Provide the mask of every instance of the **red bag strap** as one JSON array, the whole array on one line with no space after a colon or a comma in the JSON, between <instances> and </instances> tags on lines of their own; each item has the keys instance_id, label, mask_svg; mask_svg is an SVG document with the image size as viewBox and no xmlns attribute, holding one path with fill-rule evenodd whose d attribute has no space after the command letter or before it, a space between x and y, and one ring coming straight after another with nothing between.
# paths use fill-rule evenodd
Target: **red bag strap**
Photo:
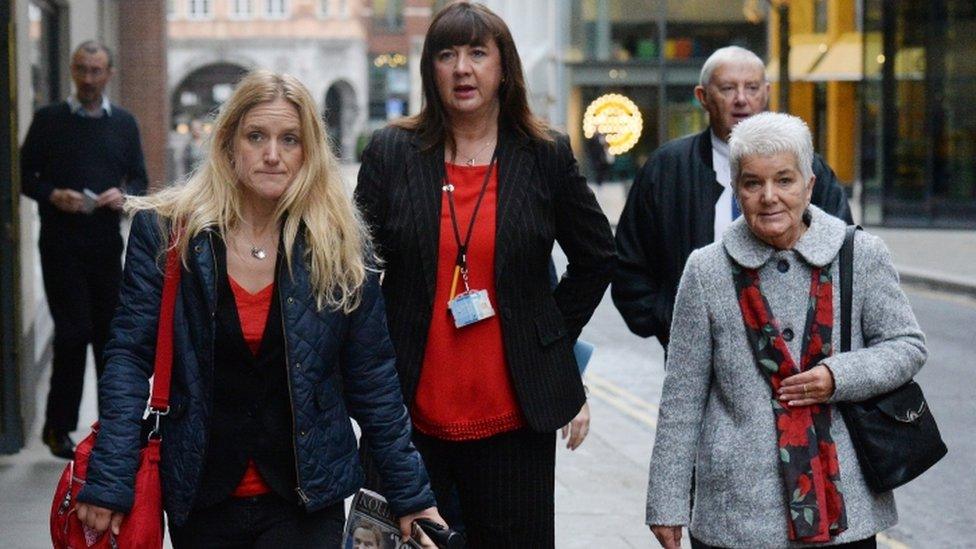
<instances>
[{"instance_id":1,"label":"red bag strap","mask_svg":"<svg viewBox=\"0 0 976 549\"><path fill-rule=\"evenodd\" d=\"M150 410L165 415L169 410L170 385L173 361L173 350L174 316L176 297L181 275L181 264L179 250L175 244L178 240L175 231L169 242L173 243L167 253L161 305L158 324L152 393L149 406Z\"/></svg>"}]
</instances>

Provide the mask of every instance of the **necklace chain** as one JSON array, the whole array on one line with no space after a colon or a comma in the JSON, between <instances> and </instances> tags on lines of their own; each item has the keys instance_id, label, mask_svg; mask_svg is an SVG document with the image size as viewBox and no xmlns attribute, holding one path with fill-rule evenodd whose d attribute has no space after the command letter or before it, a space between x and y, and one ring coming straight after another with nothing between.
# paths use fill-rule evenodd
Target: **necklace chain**
<instances>
[{"instance_id":1,"label":"necklace chain","mask_svg":"<svg viewBox=\"0 0 976 549\"><path fill-rule=\"evenodd\" d=\"M469 167L474 165L475 160L491 145L494 143L494 139L489 139L473 156L463 155L468 159L464 162Z\"/></svg>"},{"instance_id":2,"label":"necklace chain","mask_svg":"<svg viewBox=\"0 0 976 549\"><path fill-rule=\"evenodd\" d=\"M268 256L267 249L263 246L258 246L254 240L241 234L240 236L250 243L250 256L258 260L265 260ZM241 223L250 227L253 229L255 227L250 223L242 219L241 218Z\"/></svg>"}]
</instances>

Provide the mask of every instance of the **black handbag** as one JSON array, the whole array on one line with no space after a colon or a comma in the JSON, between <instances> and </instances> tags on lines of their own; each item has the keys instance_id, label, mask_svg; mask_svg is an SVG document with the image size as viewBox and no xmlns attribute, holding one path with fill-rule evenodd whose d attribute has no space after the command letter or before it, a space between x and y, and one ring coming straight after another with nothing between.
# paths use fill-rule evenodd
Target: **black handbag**
<instances>
[{"instance_id":1,"label":"black handbag","mask_svg":"<svg viewBox=\"0 0 976 549\"><path fill-rule=\"evenodd\" d=\"M913 380L887 393L859 402L842 402L837 405L848 429L867 485L876 493L889 491L916 478L941 459L948 451L919 385ZM849 226L840 255L841 317L841 352L850 351L851 339L853 260L854 235L860 226Z\"/></svg>"}]
</instances>

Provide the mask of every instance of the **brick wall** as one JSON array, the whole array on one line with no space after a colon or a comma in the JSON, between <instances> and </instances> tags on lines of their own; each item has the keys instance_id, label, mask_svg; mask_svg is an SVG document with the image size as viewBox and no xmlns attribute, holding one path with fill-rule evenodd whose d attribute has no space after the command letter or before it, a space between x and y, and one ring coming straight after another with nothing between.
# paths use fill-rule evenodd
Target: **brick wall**
<instances>
[{"instance_id":1,"label":"brick wall","mask_svg":"<svg viewBox=\"0 0 976 549\"><path fill-rule=\"evenodd\" d=\"M170 106L167 90L167 21L165 0L127 0L118 3L118 22L119 56L117 76L120 92L121 105L134 114L139 123L150 185L154 187L167 183L172 175L167 173L167 149Z\"/></svg>"}]
</instances>

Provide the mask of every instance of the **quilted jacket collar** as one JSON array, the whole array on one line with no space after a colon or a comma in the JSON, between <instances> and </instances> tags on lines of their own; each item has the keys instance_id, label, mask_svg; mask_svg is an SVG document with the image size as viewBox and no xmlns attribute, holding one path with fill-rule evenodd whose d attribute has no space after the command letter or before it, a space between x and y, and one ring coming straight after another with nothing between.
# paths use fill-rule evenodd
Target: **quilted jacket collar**
<instances>
[{"instance_id":1,"label":"quilted jacket collar","mask_svg":"<svg viewBox=\"0 0 976 549\"><path fill-rule=\"evenodd\" d=\"M843 221L828 214L811 204L808 209L810 213L810 225L793 248L810 265L820 267L830 264L837 255L843 243L846 225ZM751 231L745 221L745 217L739 217L722 236L722 243L728 254L740 265L747 268L756 269L765 264L776 251L776 249L757 238Z\"/></svg>"}]
</instances>

